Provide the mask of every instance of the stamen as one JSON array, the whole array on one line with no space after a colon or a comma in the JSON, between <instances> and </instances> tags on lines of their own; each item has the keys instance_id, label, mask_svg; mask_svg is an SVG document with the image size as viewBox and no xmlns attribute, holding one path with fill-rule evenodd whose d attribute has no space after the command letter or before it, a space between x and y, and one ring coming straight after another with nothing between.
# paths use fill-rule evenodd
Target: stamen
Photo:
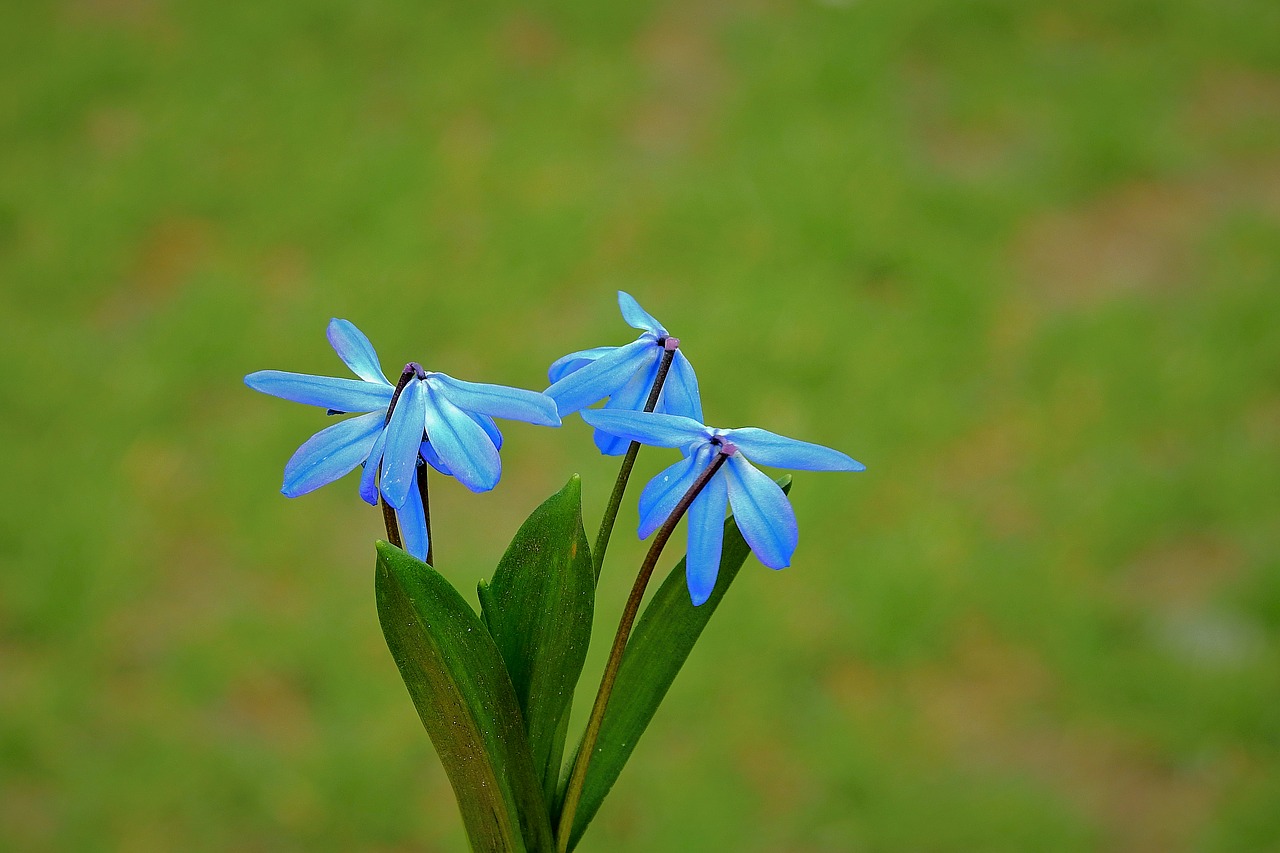
<instances>
[{"instance_id":1,"label":"stamen","mask_svg":"<svg viewBox=\"0 0 1280 853\"><path fill-rule=\"evenodd\" d=\"M669 352L673 352L679 348L680 344L680 340L677 337L669 336L662 339L661 342L665 350Z\"/></svg>"},{"instance_id":2,"label":"stamen","mask_svg":"<svg viewBox=\"0 0 1280 853\"><path fill-rule=\"evenodd\" d=\"M719 453L724 456L729 457L733 456L738 452L738 448L730 441L716 439L712 441L719 446Z\"/></svg>"}]
</instances>

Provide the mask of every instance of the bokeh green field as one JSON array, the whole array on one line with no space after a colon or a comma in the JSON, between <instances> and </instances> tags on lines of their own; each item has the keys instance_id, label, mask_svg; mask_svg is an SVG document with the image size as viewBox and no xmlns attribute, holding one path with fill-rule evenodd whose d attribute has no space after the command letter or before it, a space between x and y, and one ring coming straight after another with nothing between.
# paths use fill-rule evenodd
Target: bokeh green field
<instances>
[{"instance_id":1,"label":"bokeh green field","mask_svg":"<svg viewBox=\"0 0 1280 853\"><path fill-rule=\"evenodd\" d=\"M409 358L464 378L543 388L547 364L568 350L629 340L613 292L625 288L681 337L700 374L709 421L766 427L844 449L870 466L865 475L797 474L801 543L792 568L775 574L750 560L588 836L583 851L1280 850L1280 6L1271 0L1038 0L488 4L75 0L0 9L0 454L8 496L0 522L0 850L461 850L465 844L451 792L380 636L371 592L378 513L358 501L354 478L293 501L277 494L284 460L325 421L320 413L249 392L240 377L259 368L341 374L323 333L330 316L348 317L369 334L392 371ZM526 512L580 471L592 530L615 471L576 418L559 431L511 425L500 488L476 497L452 482L434 488L437 565L471 597ZM641 551L628 503L604 575L588 695ZM646 451L641 475L674 461L668 452Z\"/></svg>"}]
</instances>

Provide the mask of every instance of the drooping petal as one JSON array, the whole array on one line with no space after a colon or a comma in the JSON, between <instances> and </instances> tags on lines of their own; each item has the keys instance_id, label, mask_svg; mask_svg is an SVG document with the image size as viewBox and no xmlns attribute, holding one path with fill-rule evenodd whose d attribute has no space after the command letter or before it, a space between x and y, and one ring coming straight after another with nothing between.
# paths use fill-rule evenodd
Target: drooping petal
<instances>
[{"instance_id":1,"label":"drooping petal","mask_svg":"<svg viewBox=\"0 0 1280 853\"><path fill-rule=\"evenodd\" d=\"M464 412L475 413L546 426L558 426L560 422L556 402L541 392L492 384L476 383L459 380L442 373L433 373L425 380L435 392L444 397Z\"/></svg>"},{"instance_id":2,"label":"drooping petal","mask_svg":"<svg viewBox=\"0 0 1280 853\"><path fill-rule=\"evenodd\" d=\"M704 421L698 382L691 363L681 350L676 349L668 375L665 381L661 400L655 411L690 418L700 422Z\"/></svg>"},{"instance_id":3,"label":"drooping petal","mask_svg":"<svg viewBox=\"0 0 1280 853\"><path fill-rule=\"evenodd\" d=\"M296 497L314 490L335 480L350 472L368 456L382 425L382 413L373 413L343 420L313 435L292 456L285 468L282 492L289 497Z\"/></svg>"},{"instance_id":4,"label":"drooping petal","mask_svg":"<svg viewBox=\"0 0 1280 853\"><path fill-rule=\"evenodd\" d=\"M583 420L593 426L629 441L638 441L647 445L676 448L685 448L707 441L710 436L710 430L702 424L689 418L662 414L604 409L586 410L581 413Z\"/></svg>"},{"instance_id":5,"label":"drooping petal","mask_svg":"<svg viewBox=\"0 0 1280 853\"><path fill-rule=\"evenodd\" d=\"M652 333L656 336L665 336L669 333L658 320L644 310L633 297L622 291L618 291L619 308L625 322L633 328Z\"/></svg>"},{"instance_id":6,"label":"drooping petal","mask_svg":"<svg viewBox=\"0 0 1280 853\"><path fill-rule=\"evenodd\" d=\"M492 418L485 415L467 413L485 432L493 443L496 450L501 450L503 437ZM420 447L420 454L425 461L439 472L447 476L453 476L447 465L440 458L429 441L423 441Z\"/></svg>"},{"instance_id":7,"label":"drooping petal","mask_svg":"<svg viewBox=\"0 0 1280 853\"><path fill-rule=\"evenodd\" d=\"M360 484L360 497L371 505L377 505L378 496L377 473L385 452L387 432L384 428L379 432L366 461Z\"/></svg>"},{"instance_id":8,"label":"drooping petal","mask_svg":"<svg viewBox=\"0 0 1280 853\"><path fill-rule=\"evenodd\" d=\"M843 453L827 447L782 436L759 428L740 428L726 431L725 437L731 441L753 462L757 464L796 470L831 471L865 471L865 466Z\"/></svg>"},{"instance_id":9,"label":"drooping petal","mask_svg":"<svg viewBox=\"0 0 1280 853\"><path fill-rule=\"evenodd\" d=\"M639 519L638 535L640 539L645 539L658 529L674 510L676 505L710 463L715 451L710 445L704 445L693 455L686 457L661 472L647 483L639 499Z\"/></svg>"},{"instance_id":10,"label":"drooping petal","mask_svg":"<svg viewBox=\"0 0 1280 853\"><path fill-rule=\"evenodd\" d=\"M624 386L634 374L645 366L658 348L649 337L642 337L632 343L619 347L577 370L564 376L550 386L544 393L555 401L560 416L564 417L611 395Z\"/></svg>"},{"instance_id":11,"label":"drooping petal","mask_svg":"<svg viewBox=\"0 0 1280 853\"><path fill-rule=\"evenodd\" d=\"M452 473L441 459L429 441L424 441L420 446L419 452L424 461L439 472L447 476L452 476Z\"/></svg>"},{"instance_id":12,"label":"drooping petal","mask_svg":"<svg viewBox=\"0 0 1280 853\"><path fill-rule=\"evenodd\" d=\"M385 411L395 389L387 385L356 380L292 373L265 369L245 376L245 384L257 391L292 401L347 413Z\"/></svg>"},{"instance_id":13,"label":"drooping petal","mask_svg":"<svg viewBox=\"0 0 1280 853\"><path fill-rule=\"evenodd\" d=\"M366 336L354 324L344 319L332 318L326 331L328 339L340 358L356 375L369 382L390 385L383 372L375 350Z\"/></svg>"},{"instance_id":14,"label":"drooping petal","mask_svg":"<svg viewBox=\"0 0 1280 853\"><path fill-rule=\"evenodd\" d=\"M414 488L410 489L404 506L397 510L397 517L405 550L418 559L425 561L429 550L429 536L420 492L415 483Z\"/></svg>"},{"instance_id":15,"label":"drooping petal","mask_svg":"<svg viewBox=\"0 0 1280 853\"><path fill-rule=\"evenodd\" d=\"M721 557L727 497L727 488L722 470L714 475L691 505L688 514L688 548L686 560L686 578L692 601L695 607L703 604L709 597L714 588Z\"/></svg>"},{"instance_id":16,"label":"drooping petal","mask_svg":"<svg viewBox=\"0 0 1280 853\"><path fill-rule=\"evenodd\" d=\"M738 527L746 541L761 563L771 568L778 569L788 566L798 542L798 528L794 511L785 494L776 482L757 469L739 453L728 458L725 472L728 490L728 497Z\"/></svg>"},{"instance_id":17,"label":"drooping petal","mask_svg":"<svg viewBox=\"0 0 1280 853\"><path fill-rule=\"evenodd\" d=\"M602 346L588 349L568 354L553 362L548 371L548 381L554 383L565 376L593 362L617 348L613 346Z\"/></svg>"},{"instance_id":18,"label":"drooping petal","mask_svg":"<svg viewBox=\"0 0 1280 853\"><path fill-rule=\"evenodd\" d=\"M471 418L486 432L496 449L501 450L503 443L503 436L493 419L487 415L476 413L468 413Z\"/></svg>"},{"instance_id":19,"label":"drooping petal","mask_svg":"<svg viewBox=\"0 0 1280 853\"><path fill-rule=\"evenodd\" d=\"M398 400L387 427L387 438L382 468L381 491L388 504L399 510L405 505L410 491L416 488L416 475L419 446L424 432L426 399L428 395L424 381L411 379L405 386Z\"/></svg>"},{"instance_id":20,"label":"drooping petal","mask_svg":"<svg viewBox=\"0 0 1280 853\"><path fill-rule=\"evenodd\" d=\"M501 473L501 464L498 452L485 430L434 388L430 388L425 396L426 428L428 440L449 472L473 492L488 491L497 484Z\"/></svg>"},{"instance_id":21,"label":"drooping petal","mask_svg":"<svg viewBox=\"0 0 1280 853\"><path fill-rule=\"evenodd\" d=\"M648 368L637 372L625 386L613 394L605 404L604 409L631 411L643 411L659 368L659 359L655 348L655 356ZM631 442L598 429L594 431L594 443L603 454L616 456L624 454Z\"/></svg>"}]
</instances>

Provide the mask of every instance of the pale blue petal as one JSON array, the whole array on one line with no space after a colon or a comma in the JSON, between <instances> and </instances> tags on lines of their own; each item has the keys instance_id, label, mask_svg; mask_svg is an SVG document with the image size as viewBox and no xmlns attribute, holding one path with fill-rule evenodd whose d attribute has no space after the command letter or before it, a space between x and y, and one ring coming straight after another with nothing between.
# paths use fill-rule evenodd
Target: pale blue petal
<instances>
[{"instance_id":1,"label":"pale blue petal","mask_svg":"<svg viewBox=\"0 0 1280 853\"><path fill-rule=\"evenodd\" d=\"M503 437L492 418L484 415L469 413L467 414L485 431L497 450L501 450L503 442ZM451 472L428 441L424 441L420 447L420 454L424 460L439 472L448 476L453 476Z\"/></svg>"},{"instance_id":2,"label":"pale blue petal","mask_svg":"<svg viewBox=\"0 0 1280 853\"><path fill-rule=\"evenodd\" d=\"M738 453L727 459L726 474L728 497L737 525L744 538L762 564L777 569L788 566L798 542L798 528L794 511L785 494L776 482L757 469Z\"/></svg>"},{"instance_id":3,"label":"pale blue petal","mask_svg":"<svg viewBox=\"0 0 1280 853\"><path fill-rule=\"evenodd\" d=\"M315 434L298 449L286 464L282 492L289 497L296 497L314 490L347 474L367 458L381 428L383 417L379 412L343 420Z\"/></svg>"},{"instance_id":4,"label":"pale blue petal","mask_svg":"<svg viewBox=\"0 0 1280 853\"><path fill-rule=\"evenodd\" d=\"M610 397L604 408L610 410L642 411L651 392L659 366L659 358L655 357L647 369L637 372L625 386ZM625 454L631 442L600 430L595 430L594 439L597 447L603 454L615 456Z\"/></svg>"},{"instance_id":5,"label":"pale blue petal","mask_svg":"<svg viewBox=\"0 0 1280 853\"><path fill-rule=\"evenodd\" d=\"M410 489L404 506L396 511L405 551L420 560L425 561L429 550L429 540L421 494L415 482L414 488Z\"/></svg>"},{"instance_id":6,"label":"pale blue petal","mask_svg":"<svg viewBox=\"0 0 1280 853\"><path fill-rule=\"evenodd\" d=\"M473 492L488 491L497 484L501 473L501 464L498 451L484 429L433 388L426 395L426 429L428 440L449 472Z\"/></svg>"},{"instance_id":7,"label":"pale blue petal","mask_svg":"<svg viewBox=\"0 0 1280 853\"><path fill-rule=\"evenodd\" d=\"M356 375L369 382L391 385L384 374L375 350L366 336L348 320L333 318L327 327L327 337L340 358Z\"/></svg>"},{"instance_id":8,"label":"pale blue petal","mask_svg":"<svg viewBox=\"0 0 1280 853\"><path fill-rule=\"evenodd\" d=\"M639 499L639 520L638 535L640 539L645 539L658 529L674 510L676 505L710 463L716 451L709 445L704 445L698 452L677 462L660 473L647 483Z\"/></svg>"},{"instance_id":9,"label":"pale blue petal","mask_svg":"<svg viewBox=\"0 0 1280 853\"><path fill-rule=\"evenodd\" d=\"M693 605L698 607L709 598L714 588L721 559L727 490L723 471L714 475L691 505L688 514L688 548L686 560L686 578Z\"/></svg>"},{"instance_id":10,"label":"pale blue petal","mask_svg":"<svg viewBox=\"0 0 1280 853\"><path fill-rule=\"evenodd\" d=\"M546 426L558 426L560 422L555 401L540 392L493 384L476 383L459 380L442 373L433 373L425 380L435 392L443 396L464 412L474 413Z\"/></svg>"},{"instance_id":11,"label":"pale blue petal","mask_svg":"<svg viewBox=\"0 0 1280 853\"><path fill-rule=\"evenodd\" d=\"M360 484L360 497L371 505L377 505L378 491L376 478L385 450L387 431L384 429L379 432L366 461Z\"/></svg>"},{"instance_id":12,"label":"pale blue petal","mask_svg":"<svg viewBox=\"0 0 1280 853\"><path fill-rule=\"evenodd\" d=\"M681 350L676 349L670 370L664 384L661 400L655 411L690 418L699 422L703 422L703 412L700 397L698 382L691 363Z\"/></svg>"},{"instance_id":13,"label":"pale blue petal","mask_svg":"<svg viewBox=\"0 0 1280 853\"><path fill-rule=\"evenodd\" d=\"M741 428L726 431L725 438L733 442L749 460L757 464L796 470L831 471L865 471L865 466L839 451L819 445L784 437L760 428Z\"/></svg>"},{"instance_id":14,"label":"pale blue petal","mask_svg":"<svg viewBox=\"0 0 1280 853\"><path fill-rule=\"evenodd\" d=\"M342 412L361 412L386 411L394 389L386 385L356 380L300 374L265 369L245 376L245 384L260 392L292 401Z\"/></svg>"},{"instance_id":15,"label":"pale blue petal","mask_svg":"<svg viewBox=\"0 0 1280 853\"><path fill-rule=\"evenodd\" d=\"M620 347L554 382L544 393L555 401L560 416L564 417L611 395L626 384L634 374L644 368L659 349L651 338L643 337L633 342Z\"/></svg>"},{"instance_id":16,"label":"pale blue petal","mask_svg":"<svg viewBox=\"0 0 1280 853\"><path fill-rule=\"evenodd\" d=\"M482 427L493 443L496 449L501 450L504 440L501 432L492 418L484 414L472 413L468 413L471 418Z\"/></svg>"},{"instance_id":17,"label":"pale blue petal","mask_svg":"<svg viewBox=\"0 0 1280 853\"><path fill-rule=\"evenodd\" d=\"M701 423L684 417L652 413L602 409L586 410L581 413L583 420L589 424L624 439L654 446L678 448L685 448L708 441L711 431Z\"/></svg>"},{"instance_id":18,"label":"pale blue petal","mask_svg":"<svg viewBox=\"0 0 1280 853\"><path fill-rule=\"evenodd\" d=\"M613 346L601 346L568 354L553 362L548 371L548 381L553 383L567 375L593 362L617 348Z\"/></svg>"},{"instance_id":19,"label":"pale blue petal","mask_svg":"<svg viewBox=\"0 0 1280 853\"><path fill-rule=\"evenodd\" d=\"M429 441L424 441L420 446L419 452L424 461L441 473L447 476L452 476L452 473L441 459Z\"/></svg>"},{"instance_id":20,"label":"pale blue petal","mask_svg":"<svg viewBox=\"0 0 1280 853\"><path fill-rule=\"evenodd\" d=\"M419 446L422 440L424 430L426 401L429 395L422 380L411 379L405 386L397 402L387 427L387 440L382 468L381 491L388 504L398 509L405 505L410 491L416 488L416 475Z\"/></svg>"},{"instance_id":21,"label":"pale blue petal","mask_svg":"<svg viewBox=\"0 0 1280 853\"><path fill-rule=\"evenodd\" d=\"M644 310L633 297L622 291L618 292L619 307L624 320L633 328L648 332L660 337L669 335L662 324Z\"/></svg>"}]
</instances>

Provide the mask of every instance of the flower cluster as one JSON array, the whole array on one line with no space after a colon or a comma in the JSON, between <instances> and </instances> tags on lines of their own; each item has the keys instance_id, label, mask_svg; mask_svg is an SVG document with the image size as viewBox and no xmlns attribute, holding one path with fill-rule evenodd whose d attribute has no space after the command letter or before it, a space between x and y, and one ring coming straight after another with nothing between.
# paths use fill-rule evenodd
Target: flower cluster
<instances>
[{"instance_id":1,"label":"flower cluster","mask_svg":"<svg viewBox=\"0 0 1280 853\"><path fill-rule=\"evenodd\" d=\"M500 479L502 435L493 419L500 418L550 426L561 424L554 402L539 392L497 385L467 382L408 363L395 386L386 378L371 342L351 322L336 318L330 321L327 334L332 347L359 380L262 370L244 377L248 387L280 398L324 408L331 414L366 413L340 421L312 436L286 464L282 492L288 497L298 497L340 478L363 464L359 495L370 504L377 504L379 494L396 512L407 551L424 560L431 546L418 481L418 467L425 463L477 493L494 488Z\"/></svg>"},{"instance_id":2,"label":"flower cluster","mask_svg":"<svg viewBox=\"0 0 1280 853\"><path fill-rule=\"evenodd\" d=\"M632 343L581 350L551 364L546 392L462 381L408 362L395 385L386 378L370 341L349 321L333 319L327 333L333 348L358 380L262 370L244 377L246 384L260 392L352 416L316 433L286 463L282 493L296 498L363 466L359 495L371 504L381 498L397 512L407 551L424 560L430 543L420 491L420 467L426 464L477 492L493 489L500 477L502 436L493 418L558 427L561 418L578 411L593 428L596 446L607 455L621 455L633 442L681 450L682 458L648 483L640 498L639 537L648 538L669 518L695 485L700 489L688 504L687 582L695 606L708 600L719 569L726 507L731 508L742 535L762 563L775 569L788 566L799 540L795 515L784 492L754 464L802 470L861 471L865 466L841 452L755 428L717 429L704 425L697 377L678 340L627 293L618 292L622 318L642 334ZM602 409L586 408L604 400Z\"/></svg>"}]
</instances>

